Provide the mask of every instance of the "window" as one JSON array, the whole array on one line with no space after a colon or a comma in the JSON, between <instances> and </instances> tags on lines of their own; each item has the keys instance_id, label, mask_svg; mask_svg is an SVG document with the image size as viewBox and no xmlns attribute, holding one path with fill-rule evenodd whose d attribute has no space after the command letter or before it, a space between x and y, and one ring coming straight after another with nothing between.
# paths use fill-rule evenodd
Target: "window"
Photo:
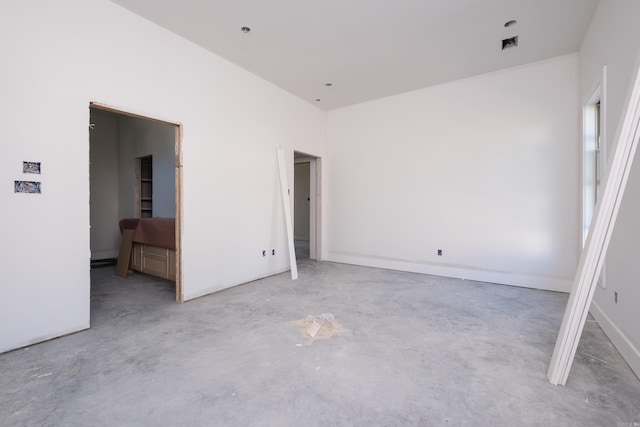
<instances>
[{"instance_id":1,"label":"window","mask_svg":"<svg viewBox=\"0 0 640 427\"><path fill-rule=\"evenodd\" d=\"M601 106L600 99L596 103L586 105L584 113L584 142L583 189L584 193L583 202L584 217L583 222L583 246L585 244L597 201L601 190L601 186L603 155L601 148Z\"/></svg>"},{"instance_id":2,"label":"window","mask_svg":"<svg viewBox=\"0 0 640 427\"><path fill-rule=\"evenodd\" d=\"M606 67L604 67L601 75L586 99L583 108L583 142L582 153L583 157L582 178L582 248L586 243L590 227L595 211L596 204L601 195L603 180L606 173L606 110ZM606 264L603 264L599 282L602 287L606 287Z\"/></svg>"}]
</instances>

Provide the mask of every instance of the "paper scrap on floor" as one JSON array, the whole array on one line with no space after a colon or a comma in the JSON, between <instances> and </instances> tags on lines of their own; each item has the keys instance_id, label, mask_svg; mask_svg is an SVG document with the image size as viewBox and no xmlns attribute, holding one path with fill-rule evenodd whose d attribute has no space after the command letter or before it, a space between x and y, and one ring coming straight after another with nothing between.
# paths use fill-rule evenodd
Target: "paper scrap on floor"
<instances>
[{"instance_id":1,"label":"paper scrap on floor","mask_svg":"<svg viewBox=\"0 0 640 427\"><path fill-rule=\"evenodd\" d=\"M344 330L335 320L333 314L329 313L324 313L320 315L311 315L304 319L295 323L300 323L303 327L302 332L305 337L311 339L309 340L324 339L329 338L334 335L344 331Z\"/></svg>"}]
</instances>

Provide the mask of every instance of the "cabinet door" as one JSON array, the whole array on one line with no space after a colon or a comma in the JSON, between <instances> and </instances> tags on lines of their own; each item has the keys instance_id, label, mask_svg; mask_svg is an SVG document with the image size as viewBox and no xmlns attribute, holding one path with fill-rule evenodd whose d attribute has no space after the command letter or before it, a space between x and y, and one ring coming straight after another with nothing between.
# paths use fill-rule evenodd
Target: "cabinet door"
<instances>
[{"instance_id":1,"label":"cabinet door","mask_svg":"<svg viewBox=\"0 0 640 427\"><path fill-rule=\"evenodd\" d=\"M142 272L166 279L169 279L169 264L168 249L145 245L143 245L142 262Z\"/></svg>"},{"instance_id":2,"label":"cabinet door","mask_svg":"<svg viewBox=\"0 0 640 427\"><path fill-rule=\"evenodd\" d=\"M136 271L141 271L142 269L142 244L134 242L133 244L132 251L132 257L131 268Z\"/></svg>"}]
</instances>

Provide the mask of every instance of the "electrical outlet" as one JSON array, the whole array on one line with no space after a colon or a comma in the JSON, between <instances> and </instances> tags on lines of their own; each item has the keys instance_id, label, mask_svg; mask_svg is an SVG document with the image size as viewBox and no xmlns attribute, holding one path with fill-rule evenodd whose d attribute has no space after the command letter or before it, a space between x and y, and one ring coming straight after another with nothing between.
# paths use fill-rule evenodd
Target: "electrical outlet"
<instances>
[{"instance_id":1,"label":"electrical outlet","mask_svg":"<svg viewBox=\"0 0 640 427\"><path fill-rule=\"evenodd\" d=\"M437 255L440 256L444 255L443 254L443 250L442 249L438 249L437 251Z\"/></svg>"},{"instance_id":2,"label":"electrical outlet","mask_svg":"<svg viewBox=\"0 0 640 427\"><path fill-rule=\"evenodd\" d=\"M262 252L262 256L265 257L266 255L266 250L263 250Z\"/></svg>"},{"instance_id":3,"label":"electrical outlet","mask_svg":"<svg viewBox=\"0 0 640 427\"><path fill-rule=\"evenodd\" d=\"M272 251L271 255L274 256L275 254L275 249L272 249Z\"/></svg>"}]
</instances>

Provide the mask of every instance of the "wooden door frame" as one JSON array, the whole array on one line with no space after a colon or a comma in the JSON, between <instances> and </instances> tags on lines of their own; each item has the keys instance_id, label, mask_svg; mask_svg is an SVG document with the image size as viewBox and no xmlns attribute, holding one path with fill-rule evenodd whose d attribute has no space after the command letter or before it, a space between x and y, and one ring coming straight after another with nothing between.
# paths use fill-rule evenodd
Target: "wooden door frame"
<instances>
[{"instance_id":1,"label":"wooden door frame","mask_svg":"<svg viewBox=\"0 0 640 427\"><path fill-rule=\"evenodd\" d=\"M90 102L89 107L95 109L109 112L134 118L142 119L173 126L175 130L175 191L175 230L176 252L176 302L184 302L183 280L182 269L182 240L183 218L182 206L183 204L183 173L182 150L183 126L181 123L159 119L127 111L105 104L97 102Z\"/></svg>"}]
</instances>

